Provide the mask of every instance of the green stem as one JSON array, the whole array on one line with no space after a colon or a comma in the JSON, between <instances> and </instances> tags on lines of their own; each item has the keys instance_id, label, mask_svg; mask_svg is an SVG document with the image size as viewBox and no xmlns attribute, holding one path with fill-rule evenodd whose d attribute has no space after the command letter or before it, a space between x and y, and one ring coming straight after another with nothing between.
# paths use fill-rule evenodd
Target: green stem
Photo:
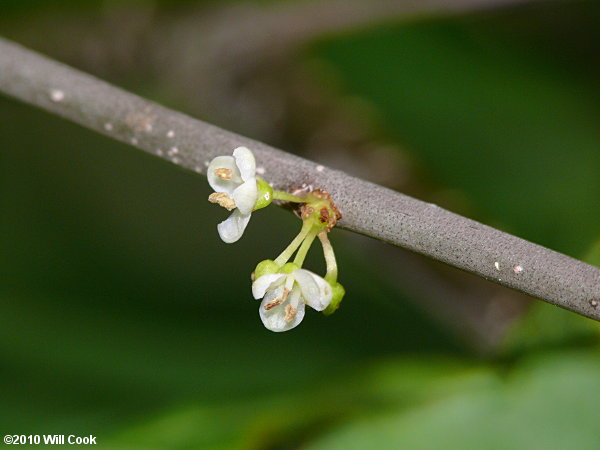
<instances>
[{"instance_id":1,"label":"green stem","mask_svg":"<svg viewBox=\"0 0 600 450\"><path fill-rule=\"evenodd\" d=\"M322 230L318 235L322 245L325 259L326 263L327 272L325 276L325 280L332 283L336 283L338 274L337 264L334 251L329 240L326 232Z\"/></svg>"},{"instance_id":2,"label":"green stem","mask_svg":"<svg viewBox=\"0 0 600 450\"><path fill-rule=\"evenodd\" d=\"M313 227L311 222L311 228L309 233L304 240L294 260L294 264L297 264L301 268L308 251L318 232L318 227ZM313 221L305 221L308 223Z\"/></svg>"},{"instance_id":3,"label":"green stem","mask_svg":"<svg viewBox=\"0 0 600 450\"><path fill-rule=\"evenodd\" d=\"M303 222L302 228L300 232L288 246L274 261L279 267L283 266L290 258L303 241L311 229L313 224L307 222Z\"/></svg>"},{"instance_id":4,"label":"green stem","mask_svg":"<svg viewBox=\"0 0 600 450\"><path fill-rule=\"evenodd\" d=\"M306 199L303 197L298 196L282 191L273 190L273 199L276 200L280 200L289 202L300 203L305 203Z\"/></svg>"}]
</instances>

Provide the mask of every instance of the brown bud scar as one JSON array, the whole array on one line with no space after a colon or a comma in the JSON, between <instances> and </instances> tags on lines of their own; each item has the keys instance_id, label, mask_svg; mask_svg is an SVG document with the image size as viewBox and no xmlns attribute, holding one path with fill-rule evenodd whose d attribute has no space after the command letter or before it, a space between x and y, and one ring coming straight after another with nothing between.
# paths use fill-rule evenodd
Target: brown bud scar
<instances>
[{"instance_id":1,"label":"brown bud scar","mask_svg":"<svg viewBox=\"0 0 600 450\"><path fill-rule=\"evenodd\" d=\"M214 170L215 175L216 175L220 178L226 180L230 180L232 179L232 175L233 173L231 169L223 168L218 168Z\"/></svg>"},{"instance_id":2,"label":"brown bud scar","mask_svg":"<svg viewBox=\"0 0 600 450\"><path fill-rule=\"evenodd\" d=\"M329 221L329 211L326 207L322 207L320 211L320 215L319 219L321 223L328 223Z\"/></svg>"},{"instance_id":3,"label":"brown bud scar","mask_svg":"<svg viewBox=\"0 0 600 450\"><path fill-rule=\"evenodd\" d=\"M332 199L330 194L326 190L316 189L313 190L306 186L303 186L304 190L298 189L291 191L295 195L300 195L301 191L307 198L307 202L294 210L295 214L304 220L315 214L315 208L318 208L317 218L322 225L323 223L323 229L328 232L333 228L342 217L342 215L339 209ZM305 192L308 188L308 193Z\"/></svg>"},{"instance_id":4,"label":"brown bud scar","mask_svg":"<svg viewBox=\"0 0 600 450\"><path fill-rule=\"evenodd\" d=\"M313 207L307 205L303 205L301 208L301 218L304 220L314 213L314 208L311 208Z\"/></svg>"},{"instance_id":5,"label":"brown bud scar","mask_svg":"<svg viewBox=\"0 0 600 450\"><path fill-rule=\"evenodd\" d=\"M329 222L329 230L335 226L338 220L342 218L341 211L340 213L339 209L332 199L330 194L326 191L318 189L312 191L312 195L320 199L323 199L328 201L330 209L333 214L329 214L328 210L328 220L322 223Z\"/></svg>"},{"instance_id":6,"label":"brown bud scar","mask_svg":"<svg viewBox=\"0 0 600 450\"><path fill-rule=\"evenodd\" d=\"M226 209L230 211L234 209L236 205L235 201L226 193L219 193L215 192L210 195L208 199L211 203L215 203Z\"/></svg>"},{"instance_id":7,"label":"brown bud scar","mask_svg":"<svg viewBox=\"0 0 600 450\"><path fill-rule=\"evenodd\" d=\"M284 318L287 323L291 322L295 317L297 313L297 309L291 306L291 304L288 304L285 309L285 314L286 312L285 318Z\"/></svg>"}]
</instances>

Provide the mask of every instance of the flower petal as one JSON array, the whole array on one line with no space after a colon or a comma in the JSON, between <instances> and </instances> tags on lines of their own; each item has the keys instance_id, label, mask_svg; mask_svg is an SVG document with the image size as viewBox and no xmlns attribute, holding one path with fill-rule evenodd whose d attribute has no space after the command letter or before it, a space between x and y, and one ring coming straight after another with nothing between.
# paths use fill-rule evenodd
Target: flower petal
<instances>
[{"instance_id":1,"label":"flower petal","mask_svg":"<svg viewBox=\"0 0 600 450\"><path fill-rule=\"evenodd\" d=\"M265 306L268 302L266 297L261 303L259 310L259 314L264 325L268 329L275 332L281 332L289 330L300 324L304 317L305 313L305 308L302 302L299 303L294 316L290 321L286 321L286 306L290 305L288 301L285 302L268 310L265 309Z\"/></svg>"},{"instance_id":2,"label":"flower petal","mask_svg":"<svg viewBox=\"0 0 600 450\"><path fill-rule=\"evenodd\" d=\"M255 205L258 198L258 191L255 177L251 177L245 182L234 190L232 196L235 202L237 207L242 214L250 214L253 210Z\"/></svg>"},{"instance_id":3,"label":"flower petal","mask_svg":"<svg viewBox=\"0 0 600 450\"><path fill-rule=\"evenodd\" d=\"M217 156L212 160L207 169L207 178L210 185L215 192L224 192L231 195L236 188L242 183L240 172L235 162L235 159L231 156ZM215 174L215 170L222 168L232 170L232 178L229 180L224 179Z\"/></svg>"},{"instance_id":4,"label":"flower petal","mask_svg":"<svg viewBox=\"0 0 600 450\"><path fill-rule=\"evenodd\" d=\"M266 274L256 279L252 285L252 292L255 299L259 299L264 297L267 290L274 290L274 287L282 283L285 278L288 274L280 274L276 273L274 274Z\"/></svg>"},{"instance_id":5,"label":"flower petal","mask_svg":"<svg viewBox=\"0 0 600 450\"><path fill-rule=\"evenodd\" d=\"M321 277L307 270L300 269L293 272L296 281L300 287L305 303L317 311L322 311L328 306L332 298L332 290L330 285Z\"/></svg>"},{"instance_id":6,"label":"flower petal","mask_svg":"<svg viewBox=\"0 0 600 450\"><path fill-rule=\"evenodd\" d=\"M224 221L217 225L218 232L222 240L227 243L233 243L240 239L250 219L250 214L245 215L240 213L239 209L235 209L231 215Z\"/></svg>"},{"instance_id":7,"label":"flower petal","mask_svg":"<svg viewBox=\"0 0 600 450\"><path fill-rule=\"evenodd\" d=\"M274 285L272 285L270 289L267 289L266 293L264 296L264 300L266 300L265 304L271 302L277 298L281 298L283 296L284 292L284 287L282 284L276 285L278 284Z\"/></svg>"},{"instance_id":8,"label":"flower petal","mask_svg":"<svg viewBox=\"0 0 600 450\"><path fill-rule=\"evenodd\" d=\"M313 274L316 282L319 287L320 294L317 302L307 301L307 302L312 308L318 311L322 311L328 307L332 300L333 295L333 291L331 285L321 277Z\"/></svg>"},{"instance_id":9,"label":"flower petal","mask_svg":"<svg viewBox=\"0 0 600 450\"><path fill-rule=\"evenodd\" d=\"M244 147L237 147L233 152L233 157L241 175L242 181L247 181L251 178L256 177L256 166L255 159L253 154L248 148Z\"/></svg>"}]
</instances>

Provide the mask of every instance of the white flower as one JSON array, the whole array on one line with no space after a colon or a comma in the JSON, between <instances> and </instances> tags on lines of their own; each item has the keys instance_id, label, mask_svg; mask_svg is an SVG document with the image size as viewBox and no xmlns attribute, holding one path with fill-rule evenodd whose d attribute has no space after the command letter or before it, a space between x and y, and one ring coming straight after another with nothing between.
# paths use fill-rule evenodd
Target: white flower
<instances>
[{"instance_id":1,"label":"white flower","mask_svg":"<svg viewBox=\"0 0 600 450\"><path fill-rule=\"evenodd\" d=\"M318 311L324 310L332 300L332 290L329 284L321 277L307 270L299 269L287 274L277 273L264 275L255 280L252 286L253 295L255 299L263 298L259 310L260 318L267 329L277 332L287 331L295 327L303 320L305 312L305 304Z\"/></svg>"},{"instance_id":2,"label":"white flower","mask_svg":"<svg viewBox=\"0 0 600 450\"><path fill-rule=\"evenodd\" d=\"M238 147L233 152L233 156L219 156L213 159L209 165L207 173L208 182L215 192L209 196L209 200L233 212L228 218L217 226L218 232L222 240L227 243L233 243L240 239L247 225L258 198L258 192L256 178L256 168L255 159L251 151L245 147Z\"/></svg>"}]
</instances>

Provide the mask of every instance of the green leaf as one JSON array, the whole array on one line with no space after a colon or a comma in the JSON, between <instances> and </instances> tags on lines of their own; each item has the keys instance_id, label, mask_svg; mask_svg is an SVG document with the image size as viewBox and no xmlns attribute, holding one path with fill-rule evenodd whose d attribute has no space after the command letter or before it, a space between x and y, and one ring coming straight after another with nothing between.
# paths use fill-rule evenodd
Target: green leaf
<instances>
[{"instance_id":1,"label":"green leaf","mask_svg":"<svg viewBox=\"0 0 600 450\"><path fill-rule=\"evenodd\" d=\"M506 376L497 375L494 382L475 385L464 385L464 389L451 395L439 397L410 409L402 408L382 414L368 415L344 425L324 436L307 448L314 449L328 449L402 448L419 449L445 448L452 449L538 449L543 450L572 448L594 450L600 447L600 436L597 425L597 413L600 395L597 385L600 374L599 352L588 354L573 352L542 356L524 361L522 365Z\"/></svg>"}]
</instances>

